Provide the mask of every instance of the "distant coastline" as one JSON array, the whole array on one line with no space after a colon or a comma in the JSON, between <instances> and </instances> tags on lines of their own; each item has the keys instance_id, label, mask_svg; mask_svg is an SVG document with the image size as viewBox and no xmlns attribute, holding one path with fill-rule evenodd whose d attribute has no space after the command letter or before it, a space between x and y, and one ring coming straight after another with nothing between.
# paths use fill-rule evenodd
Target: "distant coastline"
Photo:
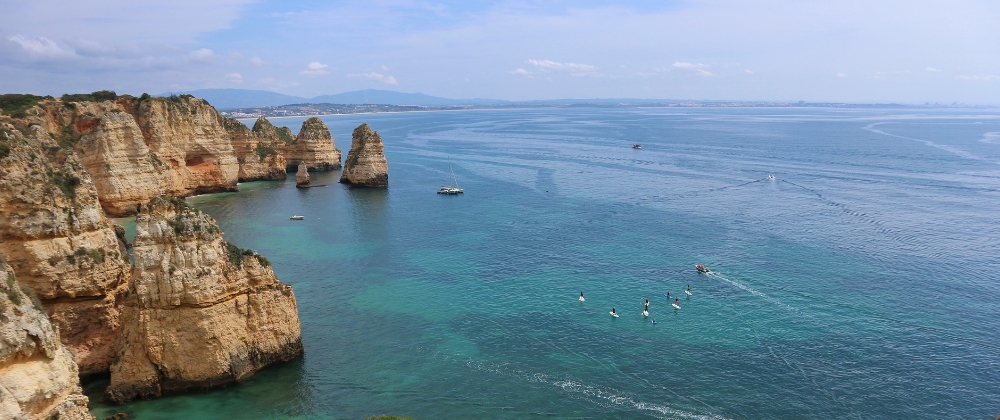
<instances>
[{"instance_id":1,"label":"distant coastline","mask_svg":"<svg viewBox=\"0 0 1000 420\"><path fill-rule=\"evenodd\" d=\"M974 109L997 108L993 106L954 104L927 104L921 105L890 103L877 103L865 104L855 103L821 102L714 101L619 102L596 100L589 102L585 100L554 100L552 101L534 101L489 105L478 104L433 106L429 105L359 104L306 103L298 104L235 108L219 111L222 116L239 119L317 116L436 111L521 109L536 108L834 108L857 109L943 109L966 108Z\"/></svg>"}]
</instances>

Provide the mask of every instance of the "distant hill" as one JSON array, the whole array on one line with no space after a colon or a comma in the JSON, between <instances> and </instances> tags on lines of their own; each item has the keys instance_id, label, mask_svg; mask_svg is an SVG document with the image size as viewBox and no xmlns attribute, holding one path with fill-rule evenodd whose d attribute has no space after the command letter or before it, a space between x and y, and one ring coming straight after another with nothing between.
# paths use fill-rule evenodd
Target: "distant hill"
<instances>
[{"instance_id":1,"label":"distant hill","mask_svg":"<svg viewBox=\"0 0 1000 420\"><path fill-rule=\"evenodd\" d=\"M206 100L216 108L222 110L230 109L310 103L357 104L415 105L422 106L477 105L495 105L509 103L509 101L485 99L468 99L458 100L438 97L417 93L406 93L384 90L369 89L308 98L286 95L268 91L243 89L200 89L190 91L165 93L160 96L167 96L171 94L190 94Z\"/></svg>"},{"instance_id":2,"label":"distant hill","mask_svg":"<svg viewBox=\"0 0 1000 420\"><path fill-rule=\"evenodd\" d=\"M228 109L244 107L274 106L308 102L306 98L287 95L261 90L235 89L200 89L191 91L179 92L171 92L162 94L159 96L168 96L171 94L190 94L196 97L204 99L217 109Z\"/></svg>"}]
</instances>

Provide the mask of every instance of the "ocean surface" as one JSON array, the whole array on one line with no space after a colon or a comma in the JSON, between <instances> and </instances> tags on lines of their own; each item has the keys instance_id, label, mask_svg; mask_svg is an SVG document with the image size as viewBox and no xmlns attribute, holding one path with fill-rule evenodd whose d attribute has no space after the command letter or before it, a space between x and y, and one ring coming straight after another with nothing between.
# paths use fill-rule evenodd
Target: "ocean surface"
<instances>
[{"instance_id":1,"label":"ocean surface","mask_svg":"<svg viewBox=\"0 0 1000 420\"><path fill-rule=\"evenodd\" d=\"M297 191L293 181L241 183L239 192L189 198L189 202L215 217L231 242L267 255L280 279L295 286L306 354L299 359L264 370L242 384L219 390L111 406L97 403L106 380L85 383L96 416L128 411L138 419L359 419L380 413L421 419L774 419L778 418L927 419L992 419L1000 409L1000 110L568 108L352 115L323 117L346 156L353 128L365 121L383 136L390 175L389 189L354 189L338 184L339 172L313 174L313 183L329 186ZM449 162L465 195L445 197L434 192L450 181ZM297 131L303 117L272 120ZM710 266L710 275L696 273L694 264ZM650 300L650 318L641 315L645 298ZM670 307L675 294L681 310Z\"/></svg>"}]
</instances>

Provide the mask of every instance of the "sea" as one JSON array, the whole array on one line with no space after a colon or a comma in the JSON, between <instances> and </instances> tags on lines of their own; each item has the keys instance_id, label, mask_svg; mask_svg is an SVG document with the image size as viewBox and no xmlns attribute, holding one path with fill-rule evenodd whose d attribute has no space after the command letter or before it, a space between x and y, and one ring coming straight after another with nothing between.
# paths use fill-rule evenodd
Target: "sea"
<instances>
[{"instance_id":1,"label":"sea","mask_svg":"<svg viewBox=\"0 0 1000 420\"><path fill-rule=\"evenodd\" d=\"M322 116L346 156L353 128L366 122L383 137L391 185L382 189L352 188L338 183L340 172L311 173L313 188L296 190L293 173L284 181L241 183L239 192L192 197L188 202L215 217L229 241L267 256L280 279L295 288L305 351L300 359L266 368L243 383L216 390L108 406L99 400L108 379L89 380L84 386L98 419L123 411L139 419L358 419L383 414L428 419L993 419L1000 410L1000 110L895 108L611 108L571 107ZM465 194L453 196L435 194L454 177ZM297 131L305 117L272 119ZM710 267L707 275L695 271L696 263ZM641 315L648 298L649 317Z\"/></svg>"}]
</instances>

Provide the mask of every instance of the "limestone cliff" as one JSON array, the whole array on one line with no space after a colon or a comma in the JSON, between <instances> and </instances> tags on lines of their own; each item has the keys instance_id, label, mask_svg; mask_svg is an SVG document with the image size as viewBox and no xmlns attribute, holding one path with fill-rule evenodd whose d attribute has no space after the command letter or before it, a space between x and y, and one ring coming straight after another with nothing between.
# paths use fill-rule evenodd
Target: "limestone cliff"
<instances>
[{"instance_id":1,"label":"limestone cliff","mask_svg":"<svg viewBox=\"0 0 1000 420\"><path fill-rule=\"evenodd\" d=\"M137 236L134 244L135 266L133 274L133 288L123 304L122 316L124 328L115 346L119 359L111 368L111 383L105 394L109 400L119 402L193 389L204 389L242 380L268 364L291 359L302 352L301 334L295 299L291 287L278 281L265 258L225 242L213 219L176 199L156 198L140 212L136 219Z\"/></svg>"},{"instance_id":2,"label":"limestone cliff","mask_svg":"<svg viewBox=\"0 0 1000 420\"><path fill-rule=\"evenodd\" d=\"M388 186L387 162L384 154L382 138L366 124L361 124L352 132L352 146L345 161L344 168L340 182L358 186L373 187L384 187Z\"/></svg>"},{"instance_id":3,"label":"limestone cliff","mask_svg":"<svg viewBox=\"0 0 1000 420\"><path fill-rule=\"evenodd\" d=\"M75 420L94 419L87 410L88 398L82 394L77 367L69 351L60 343L58 330L48 319L31 295L20 287L11 268L0 260L0 419L50 419Z\"/></svg>"},{"instance_id":4,"label":"limestone cliff","mask_svg":"<svg viewBox=\"0 0 1000 420\"><path fill-rule=\"evenodd\" d=\"M177 100L155 99L138 101L133 110L136 121L141 129L147 145L157 156L160 161L168 165L171 170L166 173L171 182L171 189L158 193L179 196L210 192L235 191L239 167L230 141L229 134L223 127L221 115L205 101L189 96L181 96Z\"/></svg>"},{"instance_id":5,"label":"limestone cliff","mask_svg":"<svg viewBox=\"0 0 1000 420\"><path fill-rule=\"evenodd\" d=\"M223 126L227 131L239 165L238 180L244 182L259 180L283 180L286 176L286 158L281 152L283 143L279 143L276 133L273 138L260 135L250 130L241 121L231 118L223 118Z\"/></svg>"},{"instance_id":6,"label":"limestone cliff","mask_svg":"<svg viewBox=\"0 0 1000 420\"><path fill-rule=\"evenodd\" d=\"M300 163L306 164L309 171L325 171L339 169L341 165L341 151L336 148L334 140L328 128L323 121L316 117L312 117L303 122L299 134L292 143L287 146L285 152L289 168L297 168Z\"/></svg>"},{"instance_id":7,"label":"limestone cliff","mask_svg":"<svg viewBox=\"0 0 1000 420\"><path fill-rule=\"evenodd\" d=\"M20 283L34 291L61 332L63 343L75 354L82 373L105 371L113 359L111 346L119 326L119 314L116 302L126 289L131 269L123 242L116 233L115 225L105 217L99 205L97 192L90 177L72 151L62 147L37 125L30 125L25 135L8 124L0 124L0 149L7 151L0 155L0 251L20 277Z\"/></svg>"},{"instance_id":8,"label":"limestone cliff","mask_svg":"<svg viewBox=\"0 0 1000 420\"><path fill-rule=\"evenodd\" d=\"M141 98L121 97L114 100L69 102L54 99L41 101L25 118L9 121L23 131L30 126L39 126L61 147L75 151L93 179L104 209L111 215L120 216L134 213L136 206L160 194L182 196L208 192L235 191L239 168L230 137L218 112L205 101L187 95L157 98L145 95Z\"/></svg>"}]
</instances>

